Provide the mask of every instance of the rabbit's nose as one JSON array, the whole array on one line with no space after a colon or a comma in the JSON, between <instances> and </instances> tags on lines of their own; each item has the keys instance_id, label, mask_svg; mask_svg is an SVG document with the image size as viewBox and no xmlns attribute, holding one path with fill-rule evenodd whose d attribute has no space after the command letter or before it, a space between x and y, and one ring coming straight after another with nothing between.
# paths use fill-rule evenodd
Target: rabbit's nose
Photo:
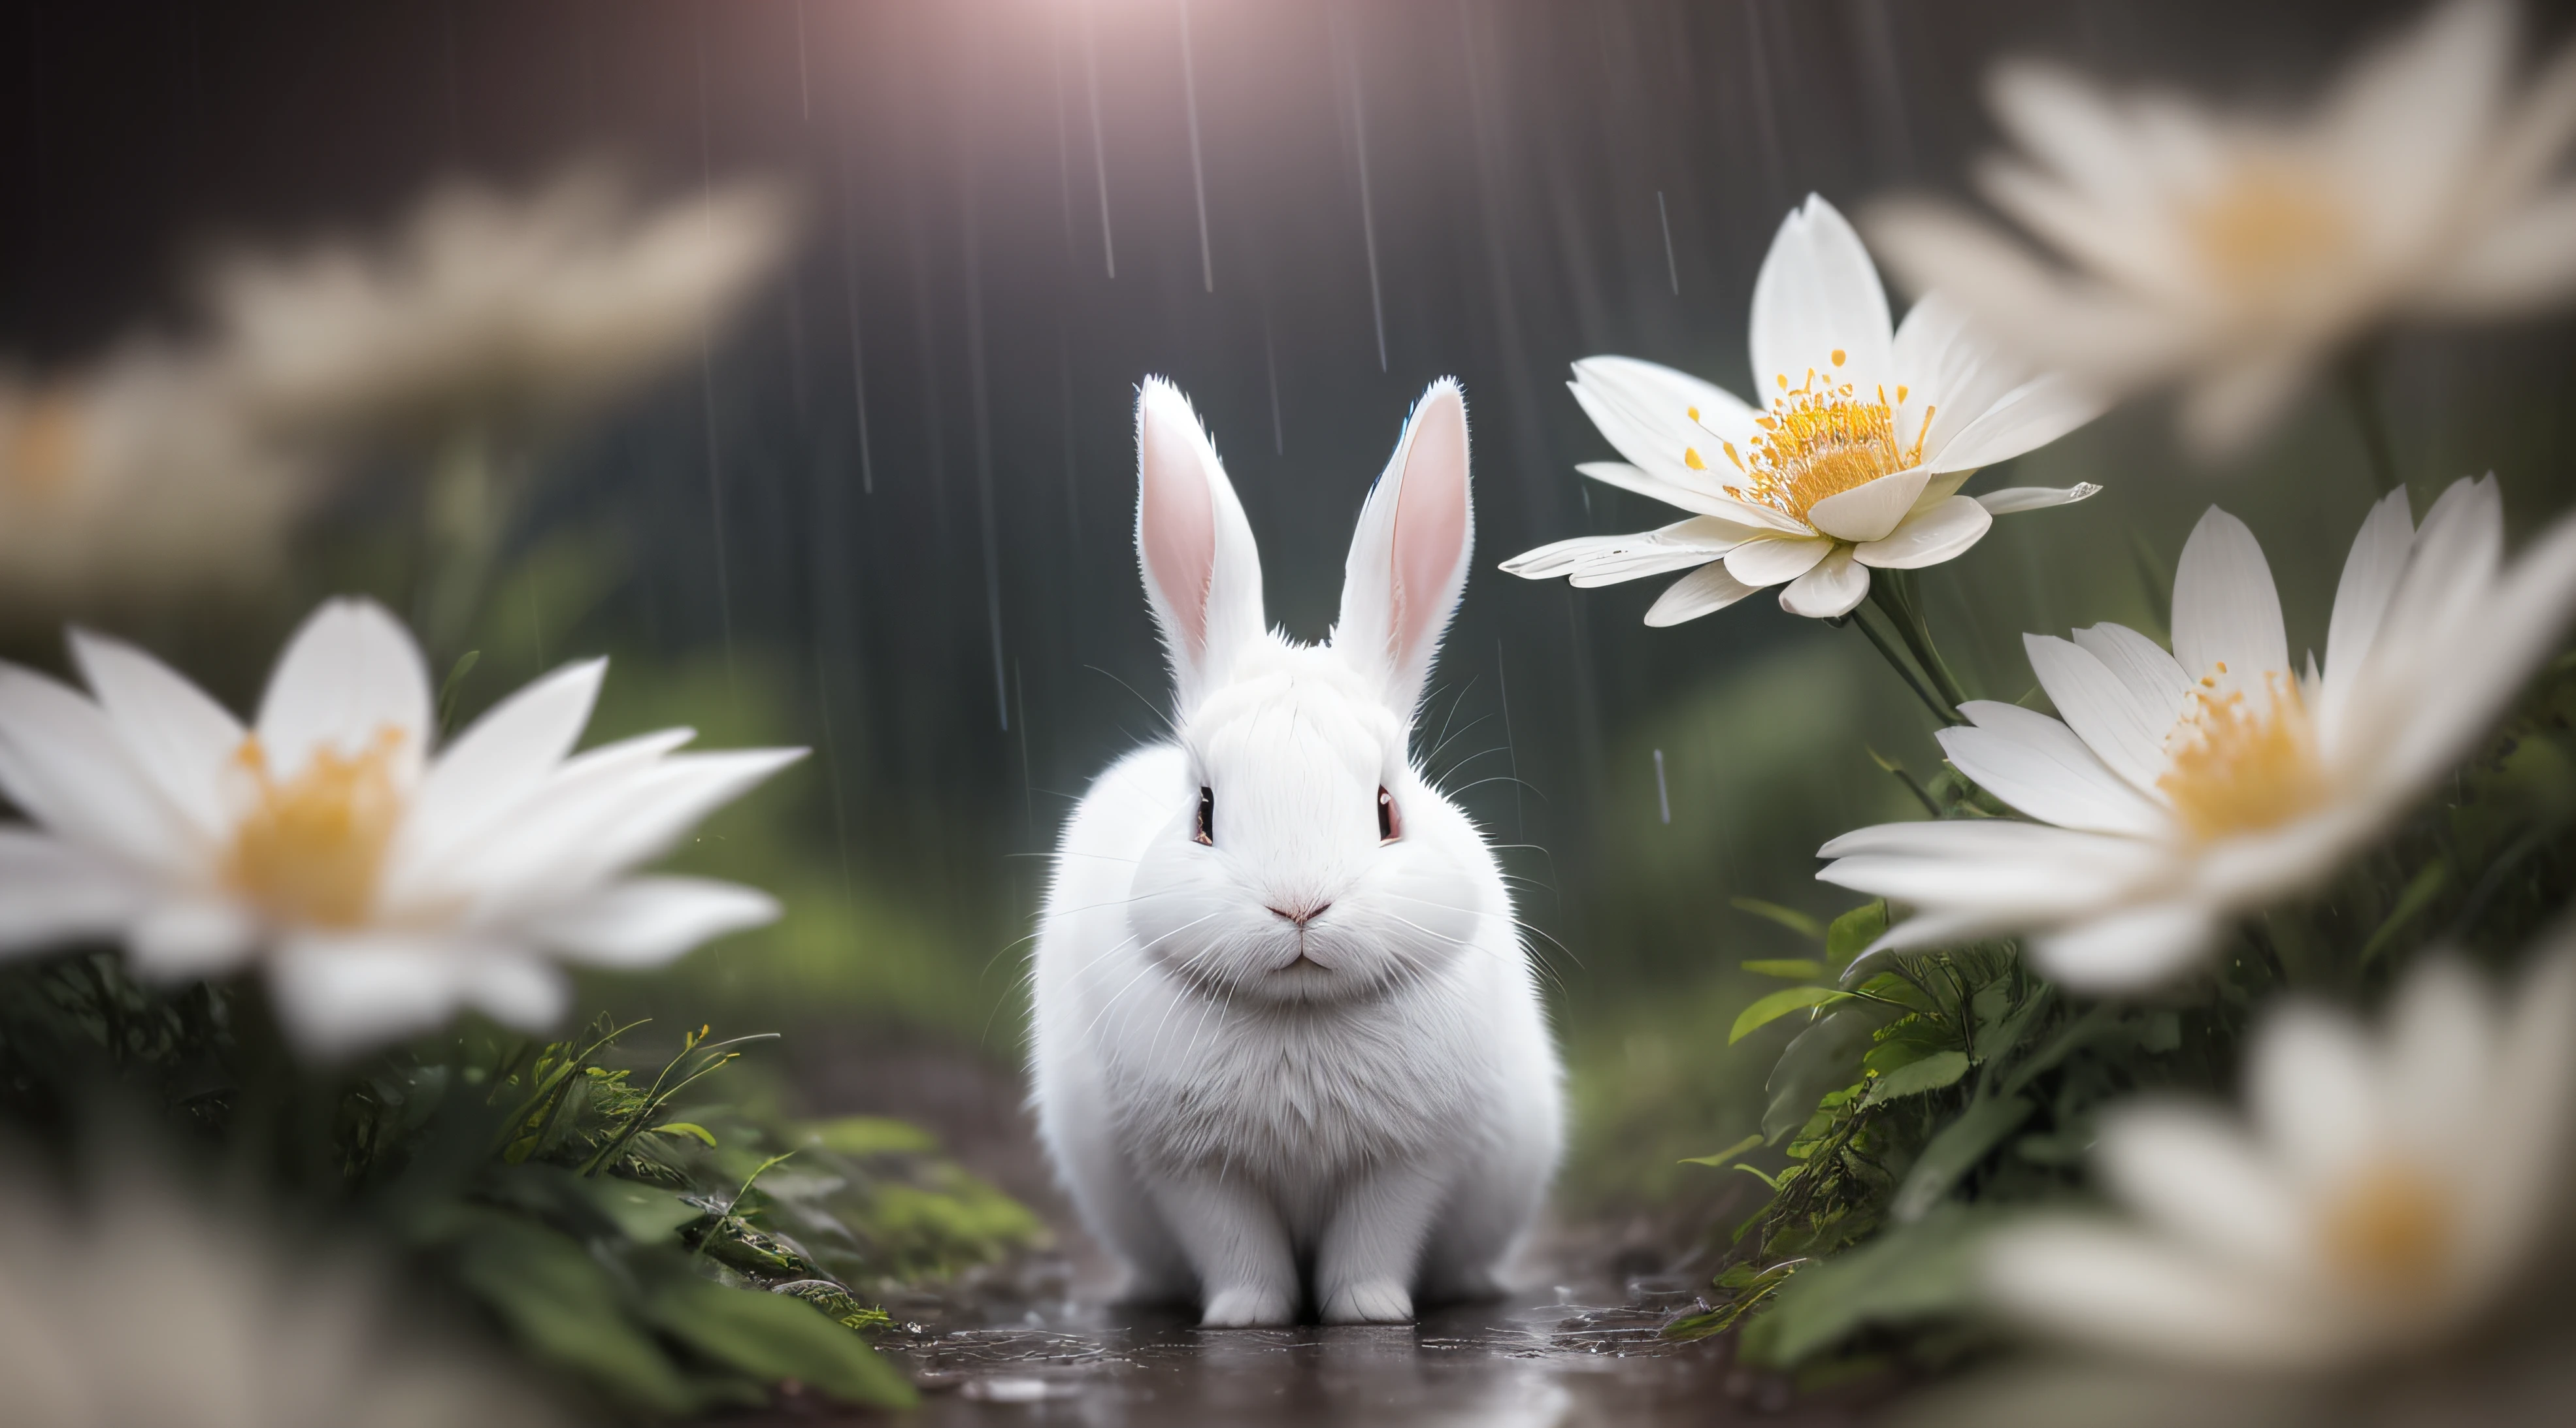
<instances>
[{"instance_id":1,"label":"rabbit's nose","mask_svg":"<svg viewBox=\"0 0 2576 1428\"><path fill-rule=\"evenodd\" d=\"M1269 908L1275 915L1302 928L1305 924L1329 910L1330 902L1324 902L1301 908L1282 908L1274 905Z\"/></svg>"}]
</instances>

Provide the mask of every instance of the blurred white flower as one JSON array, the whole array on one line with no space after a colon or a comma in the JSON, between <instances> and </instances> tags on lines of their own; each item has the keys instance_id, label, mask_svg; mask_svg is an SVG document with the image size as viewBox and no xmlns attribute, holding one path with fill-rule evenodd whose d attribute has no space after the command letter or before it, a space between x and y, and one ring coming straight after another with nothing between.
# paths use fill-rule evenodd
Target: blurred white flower
<instances>
[{"instance_id":1,"label":"blurred white flower","mask_svg":"<svg viewBox=\"0 0 2576 1428\"><path fill-rule=\"evenodd\" d=\"M2343 1015L2300 1004L2273 1014L2256 1032L2246 1072L2250 1125L2196 1105L2139 1103L2105 1115L2093 1155L2109 1192L2145 1223L2136 1226L2056 1217L1999 1232L1984 1250L1990 1297L2035 1331L2127 1355L2198 1369L2293 1372L2350 1369L2439 1344L2489 1310L2542 1256L2548 1231L2564 1219L2560 1198L2571 1113L2576 1113L2576 961L2564 946L2542 957L2504 1006L2472 972L2448 960L2425 963L2400 988L2381 1037Z\"/></svg>"},{"instance_id":2,"label":"blurred white flower","mask_svg":"<svg viewBox=\"0 0 2576 1428\"><path fill-rule=\"evenodd\" d=\"M371 245L336 243L290 258L239 256L214 270L209 286L214 325L209 354L251 410L286 432L326 435L438 429L457 422L541 426L574 416L689 352L784 254L790 205L774 186L748 181L650 210L639 210L618 183L583 173L518 200L463 185L437 193L391 240Z\"/></svg>"},{"instance_id":3,"label":"blurred white flower","mask_svg":"<svg viewBox=\"0 0 2576 1428\"><path fill-rule=\"evenodd\" d=\"M311 469L253 435L207 379L203 365L166 351L134 346L81 375L39 383L0 373L0 606L14 619L49 619L70 606L145 601L260 580L275 568L288 522L318 490Z\"/></svg>"},{"instance_id":4,"label":"blurred white flower","mask_svg":"<svg viewBox=\"0 0 2576 1428\"><path fill-rule=\"evenodd\" d=\"M410 634L374 602L336 599L309 618L280 658L252 730L146 653L78 630L70 640L92 698L26 669L0 662L0 789L40 826L0 829L0 950L27 950L82 937L122 937L139 974L161 980L200 977L261 960L283 1025L309 1054L336 1055L436 1026L464 1004L526 1029L554 1021L567 995L556 959L623 967L658 965L715 936L772 920L777 907L763 892L692 877L627 877L708 814L800 756L801 749L674 754L691 731L669 729L570 755L591 713L606 661L572 664L517 692L431 758L435 724L428 671Z\"/></svg>"},{"instance_id":5,"label":"blurred white flower","mask_svg":"<svg viewBox=\"0 0 2576 1428\"><path fill-rule=\"evenodd\" d=\"M390 1320L378 1284L345 1263L295 1264L259 1230L192 1205L139 1165L97 1177L87 1202L71 1213L56 1196L23 1182L16 1166L0 1182L0 1389L11 1428L526 1428L559 1421L542 1400Z\"/></svg>"},{"instance_id":6,"label":"blurred white flower","mask_svg":"<svg viewBox=\"0 0 2576 1428\"><path fill-rule=\"evenodd\" d=\"M2242 443L2274 416L2333 348L2386 319L2513 317L2576 299L2576 183L2563 181L2562 166L2576 132L2576 46L2559 53L2529 90L2513 94L2516 17L2503 0L2453 0L2352 68L2312 114L2295 120L2213 112L2168 92L2114 97L2074 74L2035 64L2006 65L1993 77L1992 107L2024 154L1991 162L1978 176L1986 198L2055 250L2056 263L1946 203L1897 202L1875 215L1871 235L1907 284L1945 291L2014 347L2107 392L2182 383L2185 433L2206 450Z\"/></svg>"},{"instance_id":7,"label":"blurred white flower","mask_svg":"<svg viewBox=\"0 0 2576 1428\"><path fill-rule=\"evenodd\" d=\"M2324 668L2293 669L2272 577L2260 548L2242 522L2212 507L2189 539L2174 577L2173 653L2114 623L2024 642L2038 679L2064 720L1988 700L1961 706L1973 724L1937 735L1958 771L2035 821L1963 819L1876 825L1826 843L1820 879L1903 902L1917 910L1871 949L1924 946L2020 931L2045 974L2091 992L2140 988L2180 974L2213 946L2228 916L2316 884L2464 758L2555 645L2576 605L2576 518L2559 520L2510 566L2504 562L2501 500L2492 477L2455 482L2415 530L2402 488L2376 505L2353 545L2334 601Z\"/></svg>"},{"instance_id":8,"label":"blurred white flower","mask_svg":"<svg viewBox=\"0 0 2576 1428\"><path fill-rule=\"evenodd\" d=\"M1575 363L1574 397L1627 462L1582 464L1583 475L1694 512L1692 518L1651 532L1564 540L1514 557L1500 568L1532 580L1564 575L1583 588L1697 567L1650 608L1647 625L1673 625L1720 609L1764 587L1787 582L1779 603L1793 613L1826 619L1849 613L1870 592L1869 568L1912 569L1948 561L1976 544L1995 515L2084 499L2099 487L2009 489L1972 499L1957 493L1977 468L2035 449L2090 419L2099 407L2061 381L2005 359L1939 295L1926 296L1893 331L1886 296L1866 250L1842 215L1818 195L1785 218L1755 283L1749 339L1756 385L1768 384L1767 411L1685 373L1628 357L1594 357Z\"/></svg>"}]
</instances>

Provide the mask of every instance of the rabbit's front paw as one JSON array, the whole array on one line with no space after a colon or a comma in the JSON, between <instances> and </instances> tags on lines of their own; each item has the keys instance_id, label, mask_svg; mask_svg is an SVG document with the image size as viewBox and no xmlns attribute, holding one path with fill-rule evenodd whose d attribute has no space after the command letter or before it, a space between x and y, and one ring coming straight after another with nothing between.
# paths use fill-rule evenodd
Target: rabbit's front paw
<instances>
[{"instance_id":1,"label":"rabbit's front paw","mask_svg":"<svg viewBox=\"0 0 2576 1428\"><path fill-rule=\"evenodd\" d=\"M1414 1317L1411 1295L1404 1284L1390 1280L1378 1280L1347 1285L1330 1292L1321 1311L1324 1322L1337 1324L1409 1322Z\"/></svg>"},{"instance_id":2,"label":"rabbit's front paw","mask_svg":"<svg viewBox=\"0 0 2576 1428\"><path fill-rule=\"evenodd\" d=\"M1296 1306L1292 1297L1264 1287L1235 1287L1217 1291L1207 1299L1201 1323L1202 1328L1227 1328L1280 1326L1295 1322Z\"/></svg>"}]
</instances>

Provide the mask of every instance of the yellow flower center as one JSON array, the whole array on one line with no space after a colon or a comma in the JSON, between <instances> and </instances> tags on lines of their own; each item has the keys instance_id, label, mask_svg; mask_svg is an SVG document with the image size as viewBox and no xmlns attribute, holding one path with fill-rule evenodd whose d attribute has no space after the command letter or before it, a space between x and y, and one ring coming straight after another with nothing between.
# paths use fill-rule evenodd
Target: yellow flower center
<instances>
[{"instance_id":1,"label":"yellow flower center","mask_svg":"<svg viewBox=\"0 0 2576 1428\"><path fill-rule=\"evenodd\" d=\"M2303 168L2284 160L2241 161L2219 186L2186 211L2184 228L2206 271L2234 296L2255 301L2278 295L2285 286L2304 286L2321 260L2338 258L2354 239L2351 217L2332 191Z\"/></svg>"},{"instance_id":2,"label":"yellow flower center","mask_svg":"<svg viewBox=\"0 0 2576 1428\"><path fill-rule=\"evenodd\" d=\"M221 866L225 883L281 922L348 928L364 923L371 913L385 855L404 811L404 798L394 779L392 761L405 735L388 725L362 753L350 758L329 747L317 747L301 772L282 783L276 780L257 736L247 737L234 756L257 790L257 803L240 822Z\"/></svg>"},{"instance_id":3,"label":"yellow flower center","mask_svg":"<svg viewBox=\"0 0 2576 1428\"><path fill-rule=\"evenodd\" d=\"M77 403L59 392L46 394L34 400L0 445L0 484L40 501L57 496L69 487L77 470L83 444L81 414Z\"/></svg>"},{"instance_id":4,"label":"yellow flower center","mask_svg":"<svg viewBox=\"0 0 2576 1428\"><path fill-rule=\"evenodd\" d=\"M1716 444L1745 480L1726 485L1728 493L1804 521L1815 503L1918 464L1934 408L1927 407L1910 445L1896 431L1895 408L1905 400L1908 388L1900 386L1893 404L1881 388L1871 401L1859 398L1852 383L1836 383L1810 369L1802 385L1792 388L1785 373L1774 376L1779 392L1767 413L1754 419L1761 431L1743 451L1720 437ZM1696 471L1709 468L1696 447L1685 449L1684 462ZM1839 348L1831 354L1834 366L1842 366L1847 354Z\"/></svg>"},{"instance_id":5,"label":"yellow flower center","mask_svg":"<svg viewBox=\"0 0 2576 1428\"><path fill-rule=\"evenodd\" d=\"M2213 675L2202 678L2165 743L2171 764L2157 784L2188 831L2204 840L2276 827L2319 805L2328 793L2313 726L2295 680L2267 671L2259 704L2243 687L2220 693L2217 684L2227 667L2221 661Z\"/></svg>"},{"instance_id":6,"label":"yellow flower center","mask_svg":"<svg viewBox=\"0 0 2576 1428\"><path fill-rule=\"evenodd\" d=\"M2321 1222L2321 1243L2327 1266L2354 1284L2379 1293L2403 1293L2422 1289L2437 1279L2451 1245L2452 1230L2449 1200L2419 1170L2391 1159L2375 1165L2327 1206Z\"/></svg>"}]
</instances>

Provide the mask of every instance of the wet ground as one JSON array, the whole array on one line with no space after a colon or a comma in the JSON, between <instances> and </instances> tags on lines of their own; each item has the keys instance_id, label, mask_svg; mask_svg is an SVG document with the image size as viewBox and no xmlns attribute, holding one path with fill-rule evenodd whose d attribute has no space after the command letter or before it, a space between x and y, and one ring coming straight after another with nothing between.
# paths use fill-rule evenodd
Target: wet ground
<instances>
[{"instance_id":1,"label":"wet ground","mask_svg":"<svg viewBox=\"0 0 2576 1428\"><path fill-rule=\"evenodd\" d=\"M1275 1425L1349 1425L1353 1428L1577 1428L1742 1422L1840 1424L1853 1416L1829 1404L1788 1404L1784 1384L1734 1370L1725 1342L1673 1343L1660 1330L1675 1313L1694 1306L1705 1272L1638 1272L1656 1253L1631 1230L1557 1225L1524 1267L1523 1280L1540 1287L1500 1303L1436 1308L1412 1325L1204 1331L1177 1310L1117 1308L1099 1301L1108 1268L1066 1212L1035 1149L1012 1077L979 1058L893 1048L823 1057L797 1071L820 1110L902 1115L941 1131L953 1153L1051 1218L1061 1250L944 1292L886 1305L904 1328L888 1341L923 1390L923 1405L907 1418L925 1428L1021 1428L1079 1424L1089 1428L1271 1428ZM738 1426L830 1422L846 1415L793 1405Z\"/></svg>"}]
</instances>

